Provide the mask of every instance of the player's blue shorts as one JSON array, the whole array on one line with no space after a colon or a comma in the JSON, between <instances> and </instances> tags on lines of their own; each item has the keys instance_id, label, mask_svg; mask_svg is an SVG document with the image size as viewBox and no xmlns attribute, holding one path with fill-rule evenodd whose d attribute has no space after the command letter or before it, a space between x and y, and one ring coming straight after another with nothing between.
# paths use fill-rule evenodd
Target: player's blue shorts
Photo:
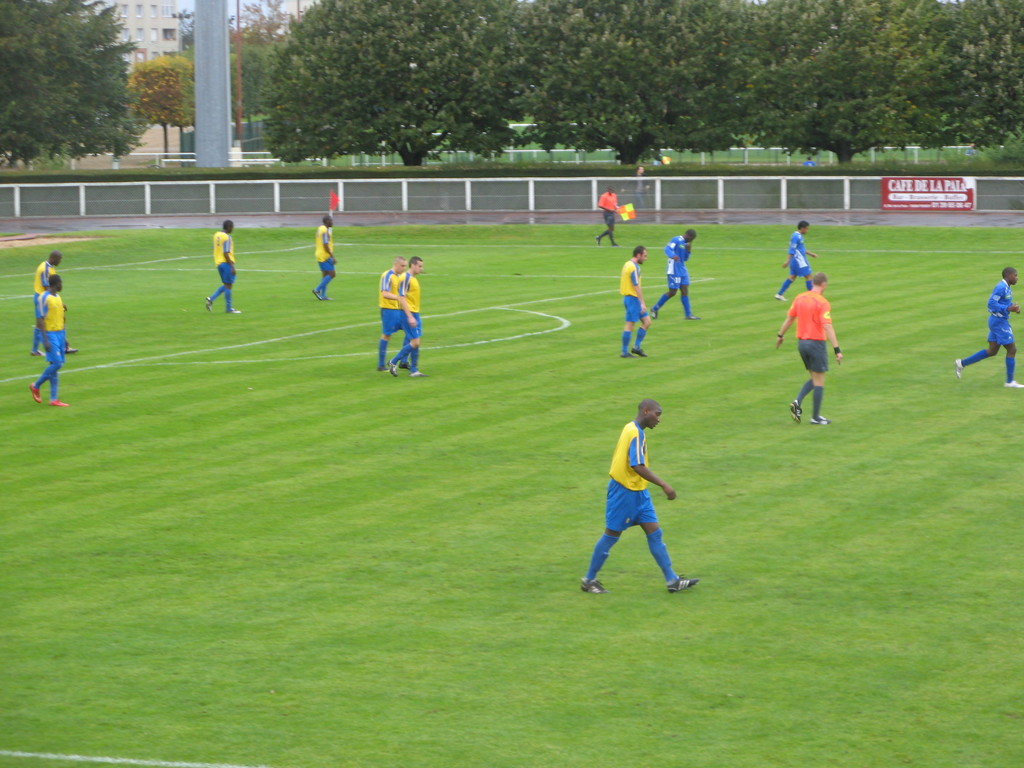
<instances>
[{"instance_id":1,"label":"player's blue shorts","mask_svg":"<svg viewBox=\"0 0 1024 768\"><path fill-rule=\"evenodd\" d=\"M677 290L682 286L686 286L690 285L690 281L688 273L685 267L675 274L671 274L667 275L668 290Z\"/></svg>"},{"instance_id":2,"label":"player's blue shorts","mask_svg":"<svg viewBox=\"0 0 1024 768\"><path fill-rule=\"evenodd\" d=\"M49 342L49 348L46 352L46 360L50 363L59 363L63 364L65 361L65 350L66 346L65 331L45 331L46 337Z\"/></svg>"},{"instance_id":3,"label":"player's blue shorts","mask_svg":"<svg viewBox=\"0 0 1024 768\"><path fill-rule=\"evenodd\" d=\"M808 263L801 265L799 261L796 257L791 257L789 264L789 273L792 275L806 277L811 276L812 271Z\"/></svg>"},{"instance_id":4,"label":"player's blue shorts","mask_svg":"<svg viewBox=\"0 0 1024 768\"><path fill-rule=\"evenodd\" d=\"M1014 336L1008 319L995 316L989 316L989 325L990 331L988 337L988 342L995 342L1001 345L1009 345L1014 343Z\"/></svg>"},{"instance_id":5,"label":"player's blue shorts","mask_svg":"<svg viewBox=\"0 0 1024 768\"><path fill-rule=\"evenodd\" d=\"M623 301L625 309L625 322L636 322L640 320L644 317L648 316L648 312L644 311L642 312L639 298L632 296L624 296Z\"/></svg>"},{"instance_id":6,"label":"player's blue shorts","mask_svg":"<svg viewBox=\"0 0 1024 768\"><path fill-rule=\"evenodd\" d=\"M412 313L417 322L415 327L410 326L404 312L400 312L401 318L401 327L405 334L407 340L416 339L422 337L422 326L419 313Z\"/></svg>"},{"instance_id":7,"label":"player's blue shorts","mask_svg":"<svg viewBox=\"0 0 1024 768\"><path fill-rule=\"evenodd\" d=\"M223 262L217 265L217 269L222 283L227 284L232 284L235 280L235 275L232 274L232 265L227 262Z\"/></svg>"},{"instance_id":8,"label":"player's blue shorts","mask_svg":"<svg viewBox=\"0 0 1024 768\"><path fill-rule=\"evenodd\" d=\"M404 320L404 313L399 309L381 308L382 335L389 336L403 326Z\"/></svg>"},{"instance_id":9,"label":"player's blue shorts","mask_svg":"<svg viewBox=\"0 0 1024 768\"><path fill-rule=\"evenodd\" d=\"M611 479L608 484L606 500L606 528L615 531L623 531L634 525L650 522L658 522L650 495L649 490L635 491L626 488L615 480Z\"/></svg>"},{"instance_id":10,"label":"player's blue shorts","mask_svg":"<svg viewBox=\"0 0 1024 768\"><path fill-rule=\"evenodd\" d=\"M332 271L334 271L335 265L330 259L326 260L318 263L320 270L325 273Z\"/></svg>"}]
</instances>

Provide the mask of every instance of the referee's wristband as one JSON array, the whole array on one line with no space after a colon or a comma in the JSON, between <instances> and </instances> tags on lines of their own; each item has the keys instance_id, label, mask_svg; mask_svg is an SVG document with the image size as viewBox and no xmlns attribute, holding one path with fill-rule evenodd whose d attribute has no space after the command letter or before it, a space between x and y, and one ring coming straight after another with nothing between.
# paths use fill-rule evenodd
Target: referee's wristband
<instances>
[{"instance_id":1,"label":"referee's wristband","mask_svg":"<svg viewBox=\"0 0 1024 768\"><path fill-rule=\"evenodd\" d=\"M841 354L841 350L840 347L836 346L834 348L834 353L837 355Z\"/></svg>"},{"instance_id":2,"label":"referee's wristband","mask_svg":"<svg viewBox=\"0 0 1024 768\"><path fill-rule=\"evenodd\" d=\"M784 338L784 336L782 333L778 333L777 336L780 339Z\"/></svg>"}]
</instances>

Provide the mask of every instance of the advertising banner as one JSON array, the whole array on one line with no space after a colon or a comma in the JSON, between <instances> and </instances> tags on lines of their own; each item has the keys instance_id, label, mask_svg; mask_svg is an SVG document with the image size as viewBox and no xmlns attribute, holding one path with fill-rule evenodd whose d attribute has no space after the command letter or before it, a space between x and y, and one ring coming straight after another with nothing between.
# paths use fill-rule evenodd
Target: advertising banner
<instances>
[{"instance_id":1,"label":"advertising banner","mask_svg":"<svg viewBox=\"0 0 1024 768\"><path fill-rule=\"evenodd\" d=\"M976 199L976 179L969 177L883 177L881 181L881 210L926 211L971 211L975 209Z\"/></svg>"}]
</instances>

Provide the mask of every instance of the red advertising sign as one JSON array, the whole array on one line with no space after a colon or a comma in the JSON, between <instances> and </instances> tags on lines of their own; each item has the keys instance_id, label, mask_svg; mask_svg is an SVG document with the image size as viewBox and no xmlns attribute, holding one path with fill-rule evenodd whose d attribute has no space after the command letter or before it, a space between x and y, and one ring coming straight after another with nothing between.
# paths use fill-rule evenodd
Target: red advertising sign
<instances>
[{"instance_id":1,"label":"red advertising sign","mask_svg":"<svg viewBox=\"0 0 1024 768\"><path fill-rule=\"evenodd\" d=\"M974 211L976 199L976 179L968 177L883 177L881 181L881 210L928 211Z\"/></svg>"}]
</instances>

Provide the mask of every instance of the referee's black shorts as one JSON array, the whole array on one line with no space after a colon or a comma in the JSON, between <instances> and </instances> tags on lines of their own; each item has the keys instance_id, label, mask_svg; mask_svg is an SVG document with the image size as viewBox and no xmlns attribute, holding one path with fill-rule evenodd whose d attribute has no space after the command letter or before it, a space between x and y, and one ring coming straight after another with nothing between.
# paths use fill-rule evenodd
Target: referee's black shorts
<instances>
[{"instance_id":1,"label":"referee's black shorts","mask_svg":"<svg viewBox=\"0 0 1024 768\"><path fill-rule=\"evenodd\" d=\"M820 340L798 339L798 350L801 357L807 370L815 372L828 372L828 361L826 341Z\"/></svg>"}]
</instances>

